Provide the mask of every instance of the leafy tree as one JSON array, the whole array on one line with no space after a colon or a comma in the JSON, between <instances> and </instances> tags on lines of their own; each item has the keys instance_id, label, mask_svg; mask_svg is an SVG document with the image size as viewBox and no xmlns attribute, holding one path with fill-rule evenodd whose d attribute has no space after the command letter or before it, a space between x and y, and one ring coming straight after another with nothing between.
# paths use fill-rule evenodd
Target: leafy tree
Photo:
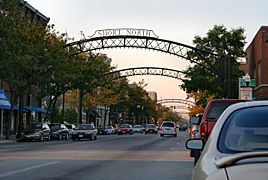
<instances>
[{"instance_id":1,"label":"leafy tree","mask_svg":"<svg viewBox=\"0 0 268 180\"><path fill-rule=\"evenodd\" d=\"M226 96L227 83L226 80L226 70L227 53L231 53L232 69L233 83L232 97L235 98L237 97L237 90L238 78L242 76L242 73L239 69L239 64L238 60L245 56L244 48L245 40L244 29L240 27L236 29L232 29L229 31L222 25L215 25L213 29L209 30L206 37L196 36L193 42L197 48L203 50L207 52L212 52L215 54L204 54L205 61L200 62L200 64L192 66L185 70L186 78L183 82L182 88L189 94L194 93L204 93L203 97L225 98ZM199 100L204 101L204 99L202 99Z\"/></svg>"},{"instance_id":2,"label":"leafy tree","mask_svg":"<svg viewBox=\"0 0 268 180\"><path fill-rule=\"evenodd\" d=\"M73 108L69 108L65 109L65 113L64 111L65 116L64 117L65 121L71 124L76 124L77 122L77 113L75 109Z\"/></svg>"},{"instance_id":3,"label":"leafy tree","mask_svg":"<svg viewBox=\"0 0 268 180\"><path fill-rule=\"evenodd\" d=\"M18 103L18 101L20 106L19 117L19 130L18 134L20 134L20 127L22 123L22 112L23 98L22 96L24 91L36 82L36 81L42 74L38 65L41 61L40 57L44 51L44 38L47 32L43 25L39 24L30 23L28 18L22 15L23 11L20 6L20 1L14 0L6 1L8 0L1 0L0 3L0 49L0 60L1 64L0 69L0 79L4 80L8 84L10 95L10 101L12 107ZM13 108L11 108L11 111L9 111L9 118L7 130L6 134L6 138L10 137L9 136L9 132L11 119L13 114Z\"/></svg>"}]
</instances>

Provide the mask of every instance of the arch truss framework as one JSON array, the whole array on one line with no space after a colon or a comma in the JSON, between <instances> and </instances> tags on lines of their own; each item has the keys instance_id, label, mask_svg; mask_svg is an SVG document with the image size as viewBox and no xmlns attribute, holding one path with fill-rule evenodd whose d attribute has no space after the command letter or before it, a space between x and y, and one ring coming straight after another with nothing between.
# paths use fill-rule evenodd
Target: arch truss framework
<instances>
[{"instance_id":1,"label":"arch truss framework","mask_svg":"<svg viewBox=\"0 0 268 180\"><path fill-rule=\"evenodd\" d=\"M144 75L156 75L169 77L181 80L183 77L184 72L182 71L172 69L155 67L139 67L135 68L129 68L116 71L111 72L104 75L113 75L115 79L116 78L122 78L131 76Z\"/></svg>"},{"instance_id":2,"label":"arch truss framework","mask_svg":"<svg viewBox=\"0 0 268 180\"><path fill-rule=\"evenodd\" d=\"M78 54L85 52L103 49L114 48L141 48L154 50L170 54L186 59L190 61L198 64L203 61L205 61L209 55L213 55L213 53L203 51L193 47L187 45L172 41L157 38L157 37L144 36L124 35L114 35L116 36L111 36L91 37L91 38L78 41L67 44L67 47L72 47L76 49Z\"/></svg>"},{"instance_id":3,"label":"arch truss framework","mask_svg":"<svg viewBox=\"0 0 268 180\"><path fill-rule=\"evenodd\" d=\"M190 107L195 106L195 102L189 100L179 99L161 99L163 100L158 100L157 103L160 104L176 103L183 104L190 106Z\"/></svg>"}]
</instances>

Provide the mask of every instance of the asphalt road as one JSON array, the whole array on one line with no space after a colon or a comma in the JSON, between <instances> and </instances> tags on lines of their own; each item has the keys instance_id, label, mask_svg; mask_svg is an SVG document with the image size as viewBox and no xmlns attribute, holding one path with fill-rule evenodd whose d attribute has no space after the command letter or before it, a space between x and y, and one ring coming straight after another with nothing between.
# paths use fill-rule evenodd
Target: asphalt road
<instances>
[{"instance_id":1,"label":"asphalt road","mask_svg":"<svg viewBox=\"0 0 268 180\"><path fill-rule=\"evenodd\" d=\"M179 132L178 138L170 137L160 137L154 134L115 135L99 136L97 141L78 141L74 142L70 140L41 142L23 142L1 145L0 150L0 179L12 179L16 180L20 179L35 180L58 180L65 179L69 180L73 179L80 180L96 179L98 180L107 179L112 180L116 179L139 180L171 180L176 179L183 180L190 179L191 173L193 166L193 159L188 156L188 152L184 146L187 136L187 132Z\"/></svg>"}]
</instances>

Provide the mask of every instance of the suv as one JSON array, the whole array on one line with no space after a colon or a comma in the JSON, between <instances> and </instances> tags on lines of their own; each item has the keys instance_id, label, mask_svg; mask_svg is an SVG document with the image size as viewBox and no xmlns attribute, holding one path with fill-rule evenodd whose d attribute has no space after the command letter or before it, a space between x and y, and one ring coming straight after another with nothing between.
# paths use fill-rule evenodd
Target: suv
<instances>
[{"instance_id":1,"label":"suv","mask_svg":"<svg viewBox=\"0 0 268 180\"><path fill-rule=\"evenodd\" d=\"M215 99L211 101L210 101L206 107L202 117L202 120L200 126L200 136L206 140L207 140L212 130L218 119L227 107L228 107L233 104L239 102L243 102L247 100L235 99Z\"/></svg>"},{"instance_id":2,"label":"suv","mask_svg":"<svg viewBox=\"0 0 268 180\"><path fill-rule=\"evenodd\" d=\"M228 107L233 104L239 102L244 102L248 100L234 99L214 99L208 103L203 114L200 126L200 137L206 140L208 140L208 138L212 130L218 119L225 110ZM189 154L192 156L194 156L194 165L196 164L201 154L201 151L196 151Z\"/></svg>"},{"instance_id":3,"label":"suv","mask_svg":"<svg viewBox=\"0 0 268 180\"><path fill-rule=\"evenodd\" d=\"M161 126L160 129L160 136L163 137L165 135L174 135L172 136L177 137L177 131L175 122L171 121L163 121Z\"/></svg>"}]
</instances>

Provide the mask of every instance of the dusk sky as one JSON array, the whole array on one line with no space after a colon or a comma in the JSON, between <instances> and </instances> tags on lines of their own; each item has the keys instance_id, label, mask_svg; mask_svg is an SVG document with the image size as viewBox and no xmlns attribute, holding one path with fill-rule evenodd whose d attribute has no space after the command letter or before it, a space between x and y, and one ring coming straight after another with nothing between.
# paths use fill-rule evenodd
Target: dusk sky
<instances>
[{"instance_id":1,"label":"dusk sky","mask_svg":"<svg viewBox=\"0 0 268 180\"><path fill-rule=\"evenodd\" d=\"M55 24L55 29L60 32L66 32L77 40L81 39L81 32L82 30L86 37L93 35L96 30L115 28L137 28L153 30L159 38L174 41L192 46L192 41L196 35L205 36L208 31L215 25L224 25L229 30L233 28L242 27L246 30L246 34L247 47L261 26L268 26L268 0L257 0L253 1L245 0L189 0L185 1L177 0L26 0L36 9L46 16L50 18L49 24ZM150 50L140 49L112 49L97 51L107 54L108 57L112 58L112 64L117 66L117 69L130 68L145 66L152 67L162 67L180 70L184 70L189 65L187 61L171 55ZM130 78L130 82L137 82L144 79L147 84L146 91L156 91L158 94L158 99L175 98L180 98L184 99L186 95L179 87L181 82L172 78L157 76L137 76Z\"/></svg>"}]
</instances>

